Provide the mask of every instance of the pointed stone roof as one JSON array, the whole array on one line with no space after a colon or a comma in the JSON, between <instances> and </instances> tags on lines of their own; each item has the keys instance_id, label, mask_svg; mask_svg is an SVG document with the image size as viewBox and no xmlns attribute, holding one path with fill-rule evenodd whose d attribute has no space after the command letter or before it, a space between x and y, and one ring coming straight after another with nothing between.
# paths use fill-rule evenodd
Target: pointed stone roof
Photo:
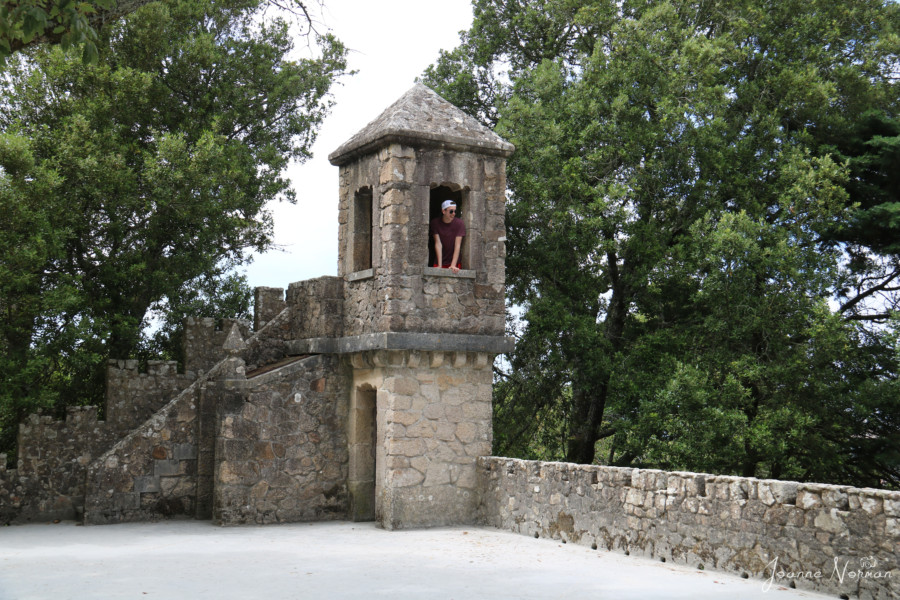
<instances>
[{"instance_id":1,"label":"pointed stone roof","mask_svg":"<svg viewBox=\"0 0 900 600\"><path fill-rule=\"evenodd\" d=\"M441 97L425 85L417 83L379 116L329 155L329 161L334 165L341 165L360 155L372 152L379 148L392 143L401 143L413 146L434 146L461 151L472 151L485 154L509 156L515 147L501 138L488 128Z\"/></svg>"}]
</instances>

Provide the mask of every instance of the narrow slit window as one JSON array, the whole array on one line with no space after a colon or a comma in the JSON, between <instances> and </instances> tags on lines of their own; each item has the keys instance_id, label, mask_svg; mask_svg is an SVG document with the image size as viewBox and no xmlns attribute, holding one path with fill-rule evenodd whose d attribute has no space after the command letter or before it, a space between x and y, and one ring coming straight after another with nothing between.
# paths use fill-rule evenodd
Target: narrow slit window
<instances>
[{"instance_id":1,"label":"narrow slit window","mask_svg":"<svg viewBox=\"0 0 900 600\"><path fill-rule=\"evenodd\" d=\"M355 272L372 269L372 188L364 187L355 193L354 200L352 229L353 243L351 272Z\"/></svg>"}]
</instances>

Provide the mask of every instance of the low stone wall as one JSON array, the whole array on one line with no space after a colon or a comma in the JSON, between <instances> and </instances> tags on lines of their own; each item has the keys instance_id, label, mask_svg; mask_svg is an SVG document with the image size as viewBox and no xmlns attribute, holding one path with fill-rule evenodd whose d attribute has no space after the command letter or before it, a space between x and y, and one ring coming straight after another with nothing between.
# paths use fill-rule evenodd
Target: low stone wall
<instances>
[{"instance_id":1,"label":"low stone wall","mask_svg":"<svg viewBox=\"0 0 900 600\"><path fill-rule=\"evenodd\" d=\"M783 586L868 599L900 598L900 573L897 550L900 546L900 492L831 485L561 463L546 463L494 457L480 458L483 523L523 534L555 538L599 548L666 560L702 569L716 569L760 579L760 586Z\"/></svg>"},{"instance_id":2,"label":"low stone wall","mask_svg":"<svg viewBox=\"0 0 900 600\"><path fill-rule=\"evenodd\" d=\"M79 518L83 510L85 469L92 459L110 445L117 435L115 430L97 418L97 406L68 407L66 420L62 421L49 416L31 415L19 427L19 456L17 469L6 470L6 455L0 455L0 523L55 520Z\"/></svg>"},{"instance_id":3,"label":"low stone wall","mask_svg":"<svg viewBox=\"0 0 900 600\"><path fill-rule=\"evenodd\" d=\"M348 413L347 375L338 356L320 356L303 359L247 380L248 391L245 403L220 403L216 448L213 520L222 525L255 524L346 519L349 511L347 487L348 451L346 432Z\"/></svg>"}]
</instances>

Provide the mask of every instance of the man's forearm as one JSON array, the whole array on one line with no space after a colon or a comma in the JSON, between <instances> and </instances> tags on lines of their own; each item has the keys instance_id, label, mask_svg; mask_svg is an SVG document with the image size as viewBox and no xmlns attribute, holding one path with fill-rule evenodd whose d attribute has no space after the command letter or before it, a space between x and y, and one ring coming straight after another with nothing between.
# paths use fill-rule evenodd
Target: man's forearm
<instances>
[{"instance_id":1,"label":"man's forearm","mask_svg":"<svg viewBox=\"0 0 900 600\"><path fill-rule=\"evenodd\" d=\"M451 268L455 270L459 264L459 260L461 245L462 238L458 236L455 240L453 257L451 263Z\"/></svg>"}]
</instances>

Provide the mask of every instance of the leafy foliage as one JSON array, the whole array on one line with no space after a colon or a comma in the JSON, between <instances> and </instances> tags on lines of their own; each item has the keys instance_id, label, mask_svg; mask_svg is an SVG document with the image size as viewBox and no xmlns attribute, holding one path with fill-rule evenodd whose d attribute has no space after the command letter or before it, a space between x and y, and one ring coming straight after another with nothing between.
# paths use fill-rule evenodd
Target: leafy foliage
<instances>
[{"instance_id":1,"label":"leafy foliage","mask_svg":"<svg viewBox=\"0 0 900 600\"><path fill-rule=\"evenodd\" d=\"M99 60L90 65L58 46L40 47L12 58L2 85L4 111L0 117L0 270L0 306L5 314L1 342L6 377L0 389L2 448L10 448L17 420L34 407L99 401L103 388L103 366L107 358L145 357L158 352L173 355L172 326L186 310L202 307L246 315L249 299L246 282L228 273L247 260L248 251L266 249L273 229L266 202L294 199L283 173L289 161L307 159L318 127L330 107L329 87L345 69L345 48L331 36L317 37L319 58L294 60L292 37L284 20L263 18L264 3L258 0L185 0L147 5L98 33ZM142 334L153 314L165 328L150 341Z\"/></svg>"},{"instance_id":2,"label":"leafy foliage","mask_svg":"<svg viewBox=\"0 0 900 600\"><path fill-rule=\"evenodd\" d=\"M565 439L554 458L612 463L885 486L900 485L896 354L893 350L899 264L892 245L900 236L892 220L897 100L895 73L900 13L896 4L871 0L850 3L743 0L669 1L475 0L475 21L456 50L444 54L425 74L426 82L517 145L508 167L508 296L525 314L514 328L519 342L499 385L495 439L524 455L547 454L546 432Z\"/></svg>"},{"instance_id":3,"label":"leafy foliage","mask_svg":"<svg viewBox=\"0 0 900 600\"><path fill-rule=\"evenodd\" d=\"M132 0L128 1L106 0L79 1L69 0L8 0L0 9L0 64L14 52L21 49L38 40L54 40L65 49L75 46L82 47L84 62L93 62L97 60L97 33L94 22L115 18L146 3L151 0Z\"/></svg>"}]
</instances>

